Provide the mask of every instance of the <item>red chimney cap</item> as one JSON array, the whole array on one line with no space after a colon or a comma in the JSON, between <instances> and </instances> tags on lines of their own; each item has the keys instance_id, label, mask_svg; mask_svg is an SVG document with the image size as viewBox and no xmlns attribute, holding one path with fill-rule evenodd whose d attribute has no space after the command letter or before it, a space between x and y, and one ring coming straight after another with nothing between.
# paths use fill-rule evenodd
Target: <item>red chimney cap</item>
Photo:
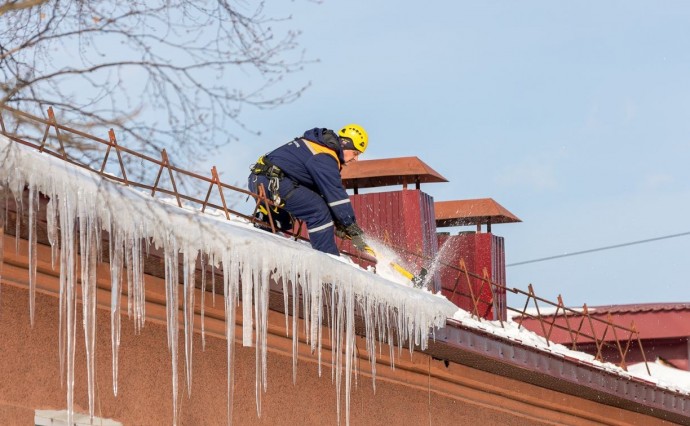
<instances>
[{"instance_id":1,"label":"red chimney cap","mask_svg":"<svg viewBox=\"0 0 690 426\"><path fill-rule=\"evenodd\" d=\"M355 161L343 167L341 174L344 186L348 188L362 188L414 184L419 188L419 183L448 182L448 180L416 157L401 157L396 158Z\"/></svg>"},{"instance_id":2,"label":"red chimney cap","mask_svg":"<svg viewBox=\"0 0 690 426\"><path fill-rule=\"evenodd\" d=\"M521 222L521 220L491 198L485 198L481 199L460 200L448 201L439 201L434 203L435 217L437 227L446 227L466 225L474 225L489 224Z\"/></svg>"}]
</instances>

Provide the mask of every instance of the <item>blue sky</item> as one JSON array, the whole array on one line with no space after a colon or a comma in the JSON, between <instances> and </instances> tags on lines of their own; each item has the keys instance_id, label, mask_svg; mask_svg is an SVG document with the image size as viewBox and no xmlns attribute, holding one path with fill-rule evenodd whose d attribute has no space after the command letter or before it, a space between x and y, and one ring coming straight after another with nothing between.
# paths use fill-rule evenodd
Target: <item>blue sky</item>
<instances>
[{"instance_id":1,"label":"blue sky","mask_svg":"<svg viewBox=\"0 0 690 426\"><path fill-rule=\"evenodd\" d=\"M518 224L494 225L493 233L505 237L507 264L690 231L686 218L690 207L690 3L678 1L649 2L635 1L536 2L492 1L371 2L326 0L320 4L306 1L285 2L266 13L293 16L286 26L301 29L300 43L308 59L319 59L288 79L289 84L312 84L297 102L269 111L245 110L242 117L249 127L262 131L260 136L248 134L214 158L223 179L244 184L248 168L256 157L314 126L336 128L348 122L359 122L369 131L370 145L363 159L417 156L451 181L421 187L438 201L491 197L524 221ZM554 300L561 293L567 305L689 301L690 235L610 250L507 268L508 286L525 289L532 282L538 295Z\"/></svg>"}]
</instances>

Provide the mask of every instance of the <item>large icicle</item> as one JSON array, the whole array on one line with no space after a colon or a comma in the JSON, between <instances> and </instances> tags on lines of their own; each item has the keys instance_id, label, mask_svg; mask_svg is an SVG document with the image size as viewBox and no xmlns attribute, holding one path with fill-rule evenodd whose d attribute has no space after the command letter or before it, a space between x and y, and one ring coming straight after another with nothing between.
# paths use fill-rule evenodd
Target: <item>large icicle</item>
<instances>
[{"instance_id":1,"label":"large icicle","mask_svg":"<svg viewBox=\"0 0 690 426\"><path fill-rule=\"evenodd\" d=\"M178 289L179 285L178 268L178 252L177 243L174 238L170 237L164 248L165 256L166 306L168 338L168 346L171 353L172 382L173 404L173 424L177 425L178 383L178 319L179 307Z\"/></svg>"},{"instance_id":2,"label":"large icicle","mask_svg":"<svg viewBox=\"0 0 690 426\"><path fill-rule=\"evenodd\" d=\"M74 233L76 213L72 207L76 200L71 199L71 194L65 193L60 195L60 228L62 232L61 239L63 243L61 251L60 300L60 338L61 346L60 350L61 364L66 372L67 396L68 424L73 424L74 367L76 338L76 267L75 248L76 242Z\"/></svg>"},{"instance_id":3,"label":"large icicle","mask_svg":"<svg viewBox=\"0 0 690 426\"><path fill-rule=\"evenodd\" d=\"M201 293L200 308L200 320L202 347L202 351L205 351L205 299L206 289L207 261L206 263L207 257L203 252L200 256L201 278Z\"/></svg>"},{"instance_id":4,"label":"large icicle","mask_svg":"<svg viewBox=\"0 0 690 426\"><path fill-rule=\"evenodd\" d=\"M114 231L111 225L109 234L110 251L111 291L111 335L112 357L112 370L113 394L117 397L118 387L118 358L120 342L121 324L121 312L122 284L123 280L122 275L122 271L124 263L124 236L122 231Z\"/></svg>"},{"instance_id":5,"label":"large icicle","mask_svg":"<svg viewBox=\"0 0 690 426\"><path fill-rule=\"evenodd\" d=\"M224 305L225 303L225 324L227 351L227 391L228 395L227 412L227 423L232 425L234 382L234 357L235 335L235 307L237 306L239 297L238 293L239 283L238 275L239 267L235 252L231 253L225 252L222 257L223 271Z\"/></svg>"},{"instance_id":6,"label":"large icicle","mask_svg":"<svg viewBox=\"0 0 690 426\"><path fill-rule=\"evenodd\" d=\"M185 356L185 367L188 397L191 397L192 379L193 333L194 331L194 306L195 284L195 276L196 254L188 247L184 252L184 307Z\"/></svg>"},{"instance_id":7,"label":"large icicle","mask_svg":"<svg viewBox=\"0 0 690 426\"><path fill-rule=\"evenodd\" d=\"M38 198L38 192L33 186L29 186L29 224L29 293L30 315L30 323L33 328L35 321L35 304L37 257L37 233L36 216L39 205Z\"/></svg>"},{"instance_id":8,"label":"large icicle","mask_svg":"<svg viewBox=\"0 0 690 426\"><path fill-rule=\"evenodd\" d=\"M96 271L97 259L101 240L99 223L97 218L91 215L91 211L85 210L85 203L80 203L79 218L80 251L81 267L82 301L83 322L86 353L87 376L90 420L94 418L95 373L95 363L96 313Z\"/></svg>"}]
</instances>

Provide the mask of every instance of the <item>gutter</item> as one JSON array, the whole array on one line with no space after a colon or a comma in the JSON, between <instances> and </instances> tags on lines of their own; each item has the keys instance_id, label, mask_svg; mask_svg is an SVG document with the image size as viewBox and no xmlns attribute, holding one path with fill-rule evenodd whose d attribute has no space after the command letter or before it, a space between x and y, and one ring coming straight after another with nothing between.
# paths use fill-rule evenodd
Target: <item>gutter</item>
<instances>
[{"instance_id":1,"label":"gutter","mask_svg":"<svg viewBox=\"0 0 690 426\"><path fill-rule=\"evenodd\" d=\"M626 377L614 371L608 371L588 362L561 354L546 351L467 326L457 321L449 319L445 328L437 330L435 340L429 341L429 347L425 352L435 358L465 365L481 370L511 378L555 391L569 394L600 403L623 408L635 412L680 424L690 425L690 395L661 388L654 383L635 377Z\"/></svg>"}]
</instances>

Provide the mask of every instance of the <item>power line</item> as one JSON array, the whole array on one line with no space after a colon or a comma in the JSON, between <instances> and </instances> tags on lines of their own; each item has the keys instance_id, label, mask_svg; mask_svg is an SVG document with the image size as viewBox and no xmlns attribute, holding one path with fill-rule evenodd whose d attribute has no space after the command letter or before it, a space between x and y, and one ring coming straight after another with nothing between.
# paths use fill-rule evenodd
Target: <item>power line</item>
<instances>
[{"instance_id":1,"label":"power line","mask_svg":"<svg viewBox=\"0 0 690 426\"><path fill-rule=\"evenodd\" d=\"M575 252L541 258L525 261L507 264L506 267L521 265L549 260L566 257L607 250L623 247L651 242L666 239L690 235L690 232L685 232L681 233L641 240L597 248Z\"/></svg>"}]
</instances>

